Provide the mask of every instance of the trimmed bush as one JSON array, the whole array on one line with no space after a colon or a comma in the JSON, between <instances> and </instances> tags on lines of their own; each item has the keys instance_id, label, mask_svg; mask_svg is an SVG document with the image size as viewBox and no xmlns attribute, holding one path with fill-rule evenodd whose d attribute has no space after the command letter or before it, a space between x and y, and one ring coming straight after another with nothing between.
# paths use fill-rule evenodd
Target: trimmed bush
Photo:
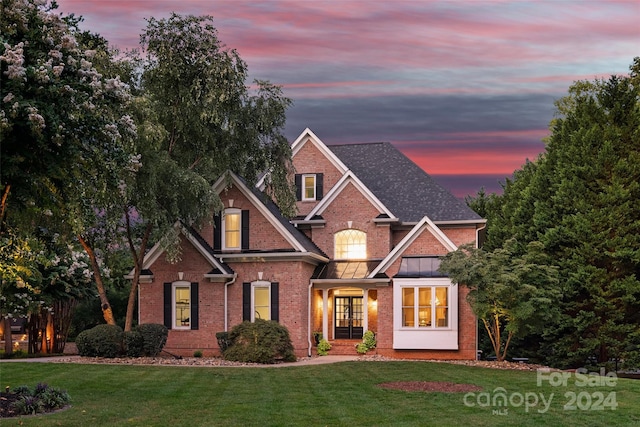
<instances>
[{"instance_id":1,"label":"trimmed bush","mask_svg":"<svg viewBox=\"0 0 640 427\"><path fill-rule=\"evenodd\" d=\"M229 337L229 332L224 331L226 332L217 332L216 335L217 342L220 349L221 353L224 353L226 351L230 344Z\"/></svg>"},{"instance_id":2,"label":"trimmed bush","mask_svg":"<svg viewBox=\"0 0 640 427\"><path fill-rule=\"evenodd\" d=\"M98 357L113 358L122 354L123 348L123 329L116 325L101 324L103 325L98 325L91 329L81 332L76 339L76 344L80 355L88 357Z\"/></svg>"},{"instance_id":3,"label":"trimmed bush","mask_svg":"<svg viewBox=\"0 0 640 427\"><path fill-rule=\"evenodd\" d=\"M139 331L135 329L131 331L125 331L123 337L124 341L123 344L124 350L124 354L129 357L141 357L143 353L144 347L144 339L143 335Z\"/></svg>"},{"instance_id":4,"label":"trimmed bush","mask_svg":"<svg viewBox=\"0 0 640 427\"><path fill-rule=\"evenodd\" d=\"M147 324L140 324L134 329L141 334L143 338L143 348L142 355L152 357L156 357L163 349L166 343L168 335L168 330L165 325L151 323Z\"/></svg>"},{"instance_id":5,"label":"trimmed bush","mask_svg":"<svg viewBox=\"0 0 640 427\"><path fill-rule=\"evenodd\" d=\"M230 345L223 354L224 358L228 360L250 363L255 363L272 364L278 361L295 361L296 359L288 330L287 328L277 322L258 319L254 322L250 322L246 321L234 327L229 334L229 339Z\"/></svg>"}]
</instances>

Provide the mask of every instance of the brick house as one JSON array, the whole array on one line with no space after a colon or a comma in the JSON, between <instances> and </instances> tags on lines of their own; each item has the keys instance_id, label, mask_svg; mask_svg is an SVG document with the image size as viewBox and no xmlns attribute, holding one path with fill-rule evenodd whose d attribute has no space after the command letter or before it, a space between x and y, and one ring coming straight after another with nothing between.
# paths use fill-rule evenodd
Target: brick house
<instances>
[{"instance_id":1,"label":"brick house","mask_svg":"<svg viewBox=\"0 0 640 427\"><path fill-rule=\"evenodd\" d=\"M378 342L377 352L386 356L411 358L476 359L476 320L466 300L466 288L454 285L438 271L439 258L462 244L475 242L486 221L439 185L426 173L389 143L337 145L327 146L307 128L292 145L296 179L298 216L288 221L261 192L262 182L251 189L241 177L230 173L230 182L222 177L214 186L224 205L224 212L203 228L196 230L178 222L174 225L181 235L182 261L172 265L166 261L160 245L154 246L145 257L139 291L139 323L164 323L170 329L166 351L189 356L198 349L209 355L220 354L215 335L241 322L258 318L276 320L288 328L297 356L313 354L313 332L320 332L338 349L342 345L351 352L366 330L375 331Z\"/></svg>"}]
</instances>

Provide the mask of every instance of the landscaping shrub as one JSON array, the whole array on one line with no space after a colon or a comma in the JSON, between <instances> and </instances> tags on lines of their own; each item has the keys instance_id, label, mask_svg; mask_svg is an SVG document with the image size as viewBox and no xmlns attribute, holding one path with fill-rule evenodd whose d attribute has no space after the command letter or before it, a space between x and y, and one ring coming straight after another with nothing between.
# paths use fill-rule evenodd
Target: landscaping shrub
<instances>
[{"instance_id":1,"label":"landscaping shrub","mask_svg":"<svg viewBox=\"0 0 640 427\"><path fill-rule=\"evenodd\" d=\"M124 354L129 357L140 357L143 355L144 347L144 339L143 335L139 331L135 329L131 331L125 331L123 336L124 342L123 341Z\"/></svg>"},{"instance_id":2,"label":"landscaping shrub","mask_svg":"<svg viewBox=\"0 0 640 427\"><path fill-rule=\"evenodd\" d=\"M76 339L76 343L80 356L114 358L121 354L123 349L123 329L116 325L101 324L103 325L98 325L91 329L81 332Z\"/></svg>"},{"instance_id":3,"label":"landscaping shrub","mask_svg":"<svg viewBox=\"0 0 640 427\"><path fill-rule=\"evenodd\" d=\"M287 328L277 322L258 319L254 322L250 322L246 321L234 327L229 334L229 346L223 354L224 358L228 360L243 362L271 364L277 361L295 361L296 359L288 330Z\"/></svg>"},{"instance_id":4,"label":"landscaping shrub","mask_svg":"<svg viewBox=\"0 0 640 427\"><path fill-rule=\"evenodd\" d=\"M356 351L360 354L365 354L370 350L376 347L377 344L374 332L369 330L364 333L362 342L356 345Z\"/></svg>"},{"instance_id":5,"label":"landscaping shrub","mask_svg":"<svg viewBox=\"0 0 640 427\"><path fill-rule=\"evenodd\" d=\"M27 386L21 386L17 387L12 391L7 390L3 395L3 399L11 401L11 415L33 415L39 413L48 412L62 408L70 403L70 398L67 392L63 390L49 386L43 383L39 383L33 390Z\"/></svg>"},{"instance_id":6,"label":"landscaping shrub","mask_svg":"<svg viewBox=\"0 0 640 427\"><path fill-rule=\"evenodd\" d=\"M226 351L230 344L229 339L229 332L224 331L226 332L217 332L216 335L217 342L220 349L221 353L224 353Z\"/></svg>"},{"instance_id":7,"label":"landscaping shrub","mask_svg":"<svg viewBox=\"0 0 640 427\"><path fill-rule=\"evenodd\" d=\"M143 350L142 354L145 356L154 357L158 355L162 350L166 343L168 335L168 330L165 325L150 323L148 324L140 324L134 329L141 334L143 338Z\"/></svg>"},{"instance_id":8,"label":"landscaping shrub","mask_svg":"<svg viewBox=\"0 0 640 427\"><path fill-rule=\"evenodd\" d=\"M317 354L320 356L326 356L331 348L331 345L325 338L321 339L320 340L317 347Z\"/></svg>"}]
</instances>

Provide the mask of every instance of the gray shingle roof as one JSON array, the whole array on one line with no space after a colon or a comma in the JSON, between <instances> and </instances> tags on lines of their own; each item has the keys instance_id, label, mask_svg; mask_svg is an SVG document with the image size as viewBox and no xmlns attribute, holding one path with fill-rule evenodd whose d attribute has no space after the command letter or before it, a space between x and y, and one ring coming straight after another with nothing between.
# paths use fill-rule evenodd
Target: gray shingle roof
<instances>
[{"instance_id":1,"label":"gray shingle roof","mask_svg":"<svg viewBox=\"0 0 640 427\"><path fill-rule=\"evenodd\" d=\"M339 145L327 146L375 195L383 204L403 222L413 223L419 221L425 214L433 221L448 221L481 220L481 217L472 210L462 201L458 199L442 187L429 175L390 143L386 142Z\"/></svg>"}]
</instances>

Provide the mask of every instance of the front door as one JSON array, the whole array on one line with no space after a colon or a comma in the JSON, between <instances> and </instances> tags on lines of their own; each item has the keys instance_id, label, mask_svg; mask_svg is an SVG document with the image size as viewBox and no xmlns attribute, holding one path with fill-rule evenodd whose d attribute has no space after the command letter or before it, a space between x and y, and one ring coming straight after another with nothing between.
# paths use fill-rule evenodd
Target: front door
<instances>
[{"instance_id":1,"label":"front door","mask_svg":"<svg viewBox=\"0 0 640 427\"><path fill-rule=\"evenodd\" d=\"M359 296L339 296L335 298L335 339L359 339L363 337L363 297Z\"/></svg>"}]
</instances>

